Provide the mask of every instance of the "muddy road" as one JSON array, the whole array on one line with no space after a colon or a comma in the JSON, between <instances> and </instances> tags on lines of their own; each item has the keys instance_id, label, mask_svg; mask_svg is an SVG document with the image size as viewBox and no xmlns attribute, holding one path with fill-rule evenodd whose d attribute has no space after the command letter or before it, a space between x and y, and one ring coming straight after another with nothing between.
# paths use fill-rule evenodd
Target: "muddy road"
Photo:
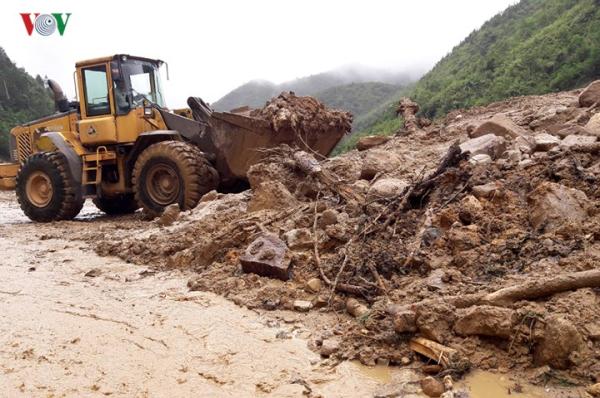
<instances>
[{"instance_id":1,"label":"muddy road","mask_svg":"<svg viewBox=\"0 0 600 398\"><path fill-rule=\"evenodd\" d=\"M32 224L22 215L11 193L0 192L0 281L0 397L115 396L155 397L166 396L300 396L304 394L361 397L397 391L406 383L420 379L411 370L376 372L352 363L343 363L334 367L323 364L318 356L307 348L306 338L310 333L294 314L272 313L262 314L241 308L221 297L210 293L187 291L186 282L189 276L183 272L155 272L114 258L97 256L87 245L71 238L88 229L119 222L102 217L93 207L86 206L77 221L51 224Z\"/></svg>"}]
</instances>

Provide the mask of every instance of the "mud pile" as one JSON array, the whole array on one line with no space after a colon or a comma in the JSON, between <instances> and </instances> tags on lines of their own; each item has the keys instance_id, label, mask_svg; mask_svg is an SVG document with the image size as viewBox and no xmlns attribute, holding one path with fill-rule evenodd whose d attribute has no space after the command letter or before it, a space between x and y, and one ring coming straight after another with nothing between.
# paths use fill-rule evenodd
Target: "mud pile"
<instances>
[{"instance_id":1,"label":"mud pile","mask_svg":"<svg viewBox=\"0 0 600 398\"><path fill-rule=\"evenodd\" d=\"M249 170L250 191L233 195L208 193L197 208L183 214L174 225L128 239L106 237L98 246L100 254L115 255L136 263L195 270L198 274L189 281L190 288L220 293L249 308L344 314L322 324L322 331L310 343L325 356L337 359L356 358L367 364L407 365L429 359L422 370L439 375L461 374L471 368L522 371L531 381L583 385L600 382L600 267L600 224L598 220L600 167L597 101L590 107L580 106L577 91L540 96L520 97L482 107L452 112L445 119L432 123L418 119L391 139L367 138L357 151L319 162L308 153L283 146ZM278 120L276 102L289 99L281 95L262 111ZM248 274L244 262L260 263ZM305 115L294 120L301 124L311 119Z\"/></svg>"},{"instance_id":2,"label":"mud pile","mask_svg":"<svg viewBox=\"0 0 600 398\"><path fill-rule=\"evenodd\" d=\"M305 96L297 96L292 92L284 92L266 103L265 107L251 111L250 116L268 121L274 131L290 130L297 134L306 134L311 133L324 134L330 131L341 131L346 132L351 130L352 120L352 115L348 112L328 109L320 102L313 97Z\"/></svg>"}]
</instances>

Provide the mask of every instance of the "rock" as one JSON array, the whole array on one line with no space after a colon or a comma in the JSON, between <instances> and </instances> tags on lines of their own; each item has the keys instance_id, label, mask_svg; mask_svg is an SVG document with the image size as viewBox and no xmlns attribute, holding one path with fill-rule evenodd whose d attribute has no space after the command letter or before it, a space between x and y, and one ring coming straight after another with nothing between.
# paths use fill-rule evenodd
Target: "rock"
<instances>
[{"instance_id":1,"label":"rock","mask_svg":"<svg viewBox=\"0 0 600 398\"><path fill-rule=\"evenodd\" d=\"M284 238L286 242L288 247L293 250L302 249L307 249L313 247L314 243L312 235L308 228L301 228L297 229L293 229L289 231L284 234Z\"/></svg>"},{"instance_id":2,"label":"rock","mask_svg":"<svg viewBox=\"0 0 600 398\"><path fill-rule=\"evenodd\" d=\"M84 276L87 277L97 277L101 275L102 274L102 270L98 268L93 268L85 273Z\"/></svg>"},{"instance_id":3,"label":"rock","mask_svg":"<svg viewBox=\"0 0 600 398\"><path fill-rule=\"evenodd\" d=\"M596 103L600 103L600 80L596 80L588 85L580 94L578 99L580 107L590 107Z\"/></svg>"},{"instance_id":4,"label":"rock","mask_svg":"<svg viewBox=\"0 0 600 398\"><path fill-rule=\"evenodd\" d=\"M295 300L293 303L293 307L296 311L303 312L307 312L312 308L312 304L310 301L300 300Z\"/></svg>"},{"instance_id":5,"label":"rock","mask_svg":"<svg viewBox=\"0 0 600 398\"><path fill-rule=\"evenodd\" d=\"M376 181L370 188L368 195L371 198L390 198L398 195L404 191L409 184L405 181L400 179L392 178L383 178Z\"/></svg>"},{"instance_id":6,"label":"rock","mask_svg":"<svg viewBox=\"0 0 600 398\"><path fill-rule=\"evenodd\" d=\"M512 322L514 315L514 311L510 309L506 308L483 305L468 308L457 312L457 320L454 325L454 331L460 336L478 335L496 337L507 339L512 336Z\"/></svg>"},{"instance_id":7,"label":"rock","mask_svg":"<svg viewBox=\"0 0 600 398\"><path fill-rule=\"evenodd\" d=\"M325 356L323 357L328 357L335 353L339 350L340 344L339 340L333 339L327 339L323 340L322 345L320 351L320 355Z\"/></svg>"},{"instance_id":8,"label":"rock","mask_svg":"<svg viewBox=\"0 0 600 398\"><path fill-rule=\"evenodd\" d=\"M575 135L570 135L561 140L560 146L564 149L566 149L577 146L578 147L584 147L592 145L597 141L597 137L593 136Z\"/></svg>"},{"instance_id":9,"label":"rock","mask_svg":"<svg viewBox=\"0 0 600 398\"><path fill-rule=\"evenodd\" d=\"M318 278L310 278L306 283L306 290L311 291L309 292L317 293L321 290L322 284L321 280Z\"/></svg>"},{"instance_id":10,"label":"rock","mask_svg":"<svg viewBox=\"0 0 600 398\"><path fill-rule=\"evenodd\" d=\"M408 310L404 310L394 314L393 322L394 324L394 330L398 333L413 333L417 331L416 320L416 313L412 311Z\"/></svg>"},{"instance_id":11,"label":"rock","mask_svg":"<svg viewBox=\"0 0 600 398\"><path fill-rule=\"evenodd\" d=\"M570 222L579 223L585 220L587 216L588 199L584 192L555 183L549 182L543 182L534 189L528 196L527 200L529 207L529 219L532 226L537 230L542 230L548 232L556 229L562 225Z\"/></svg>"},{"instance_id":12,"label":"rock","mask_svg":"<svg viewBox=\"0 0 600 398\"><path fill-rule=\"evenodd\" d=\"M501 188L501 185L497 182L491 182L486 184L474 186L472 190L473 195L477 198L484 198L488 199L496 196Z\"/></svg>"},{"instance_id":13,"label":"rock","mask_svg":"<svg viewBox=\"0 0 600 398\"><path fill-rule=\"evenodd\" d=\"M590 323L592 324L587 324L585 327L586 332L587 330L588 337L592 340L596 341L600 341L600 323Z\"/></svg>"},{"instance_id":14,"label":"rock","mask_svg":"<svg viewBox=\"0 0 600 398\"><path fill-rule=\"evenodd\" d=\"M289 280L291 268L291 263L285 243L276 236L268 233L263 233L256 238L247 248L245 252L240 258L243 272L248 273L254 273L263 276L271 277L283 280Z\"/></svg>"},{"instance_id":15,"label":"rock","mask_svg":"<svg viewBox=\"0 0 600 398\"><path fill-rule=\"evenodd\" d=\"M357 318L362 317L368 313L368 308L357 300L353 298L349 298L346 302L346 309L349 314Z\"/></svg>"},{"instance_id":16,"label":"rock","mask_svg":"<svg viewBox=\"0 0 600 398\"><path fill-rule=\"evenodd\" d=\"M420 384L424 394L430 397L440 397L445 391L443 383L431 376L427 376L421 380Z\"/></svg>"},{"instance_id":17,"label":"rock","mask_svg":"<svg viewBox=\"0 0 600 398\"><path fill-rule=\"evenodd\" d=\"M596 113L590 118L588 122L585 126L585 128L589 133L590 134L597 137L600 136L600 113Z\"/></svg>"},{"instance_id":18,"label":"rock","mask_svg":"<svg viewBox=\"0 0 600 398\"><path fill-rule=\"evenodd\" d=\"M518 166L522 168L526 168L536 163L531 159L525 159L520 162L519 162Z\"/></svg>"},{"instance_id":19,"label":"rock","mask_svg":"<svg viewBox=\"0 0 600 398\"><path fill-rule=\"evenodd\" d=\"M473 158L473 156L481 154L489 155L493 159L498 158L506 149L506 141L504 138L491 134L486 134L469 140L459 145L463 153L469 152Z\"/></svg>"},{"instance_id":20,"label":"rock","mask_svg":"<svg viewBox=\"0 0 600 398\"><path fill-rule=\"evenodd\" d=\"M600 135L599 133L592 134L586 127L576 124L569 123L562 126L556 133L557 136L564 138L570 135Z\"/></svg>"},{"instance_id":21,"label":"rock","mask_svg":"<svg viewBox=\"0 0 600 398\"><path fill-rule=\"evenodd\" d=\"M257 188L253 189L253 194L248 204L248 211L253 212L265 209L284 209L295 205L297 202L294 197L283 184L277 181L266 181L259 185Z\"/></svg>"},{"instance_id":22,"label":"rock","mask_svg":"<svg viewBox=\"0 0 600 398\"><path fill-rule=\"evenodd\" d=\"M472 156L468 162L474 165L485 165L490 164L492 163L492 159L489 155L485 154L477 154L479 155Z\"/></svg>"},{"instance_id":23,"label":"rock","mask_svg":"<svg viewBox=\"0 0 600 398\"><path fill-rule=\"evenodd\" d=\"M600 383L596 383L598 384L591 385L586 388L586 392L594 397L600 397Z\"/></svg>"},{"instance_id":24,"label":"rock","mask_svg":"<svg viewBox=\"0 0 600 398\"><path fill-rule=\"evenodd\" d=\"M212 190L205 194L204 194L200 200L200 202L209 202L218 199L219 195L217 191L216 190Z\"/></svg>"},{"instance_id":25,"label":"rock","mask_svg":"<svg viewBox=\"0 0 600 398\"><path fill-rule=\"evenodd\" d=\"M359 151L363 151L370 148L384 144L392 138L388 136L372 135L374 136L368 136L362 137L357 141L356 147Z\"/></svg>"},{"instance_id":26,"label":"rock","mask_svg":"<svg viewBox=\"0 0 600 398\"><path fill-rule=\"evenodd\" d=\"M331 209L327 209L322 212L320 217L319 220L319 225L322 229L323 228L329 225L336 224L338 221L338 212L335 210Z\"/></svg>"},{"instance_id":27,"label":"rock","mask_svg":"<svg viewBox=\"0 0 600 398\"><path fill-rule=\"evenodd\" d=\"M513 147L517 150L518 150L522 153L526 154L530 154L533 150L533 139L530 137L518 137L514 140L513 145Z\"/></svg>"},{"instance_id":28,"label":"rock","mask_svg":"<svg viewBox=\"0 0 600 398\"><path fill-rule=\"evenodd\" d=\"M455 318L455 308L449 304L441 303L439 304L423 306L417 308L416 315L416 322L419 333L424 337L435 341L442 344L452 336L451 330L451 326L454 322Z\"/></svg>"},{"instance_id":29,"label":"rock","mask_svg":"<svg viewBox=\"0 0 600 398\"><path fill-rule=\"evenodd\" d=\"M567 320L558 316L554 316L545 320L545 327L542 340L537 345L534 350L534 362L537 366L548 365L557 369L566 369L578 362L577 353L583 349L584 344L581 336L575 326Z\"/></svg>"},{"instance_id":30,"label":"rock","mask_svg":"<svg viewBox=\"0 0 600 398\"><path fill-rule=\"evenodd\" d=\"M357 155L353 157L348 156L346 157L335 157L328 159L328 161L322 165L323 169L332 173L333 173L347 183L352 183L360 179L362 170L362 163L361 158Z\"/></svg>"},{"instance_id":31,"label":"rock","mask_svg":"<svg viewBox=\"0 0 600 398\"><path fill-rule=\"evenodd\" d=\"M553 147L560 144L560 139L552 135L545 133L540 133L533 136L534 144L534 151L547 151Z\"/></svg>"},{"instance_id":32,"label":"rock","mask_svg":"<svg viewBox=\"0 0 600 398\"><path fill-rule=\"evenodd\" d=\"M503 157L507 159L511 164L518 164L522 159L522 153L520 150L516 149L511 149L513 150L508 150L504 152Z\"/></svg>"},{"instance_id":33,"label":"rock","mask_svg":"<svg viewBox=\"0 0 600 398\"><path fill-rule=\"evenodd\" d=\"M527 134L526 130L516 124L509 118L498 113L489 120L484 122L474 130L471 136L473 138L491 134L502 137L506 139L513 139Z\"/></svg>"},{"instance_id":34,"label":"rock","mask_svg":"<svg viewBox=\"0 0 600 398\"><path fill-rule=\"evenodd\" d=\"M402 162L399 156L393 152L380 149L372 149L362 153L363 159L361 173L360 177L364 179L370 180L379 173L384 173L393 171L399 168Z\"/></svg>"},{"instance_id":35,"label":"rock","mask_svg":"<svg viewBox=\"0 0 600 398\"><path fill-rule=\"evenodd\" d=\"M481 244L481 238L477 230L476 225L470 225L466 227L462 226L457 226L453 227L448 231L447 236L448 242L448 246L454 254L462 251L469 250L478 246ZM468 228L470 227L476 227L474 228Z\"/></svg>"},{"instance_id":36,"label":"rock","mask_svg":"<svg viewBox=\"0 0 600 398\"><path fill-rule=\"evenodd\" d=\"M172 224L179 218L180 212L179 204L175 203L167 206L164 210L162 214L158 219L156 223L161 226L168 226Z\"/></svg>"}]
</instances>

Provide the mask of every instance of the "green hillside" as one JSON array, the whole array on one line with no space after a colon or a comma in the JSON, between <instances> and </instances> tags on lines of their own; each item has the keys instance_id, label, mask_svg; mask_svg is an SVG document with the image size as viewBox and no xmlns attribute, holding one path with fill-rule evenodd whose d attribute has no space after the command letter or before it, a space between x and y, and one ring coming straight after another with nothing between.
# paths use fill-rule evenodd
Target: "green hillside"
<instances>
[{"instance_id":1,"label":"green hillside","mask_svg":"<svg viewBox=\"0 0 600 398\"><path fill-rule=\"evenodd\" d=\"M254 108L263 107L266 101L279 93L278 90L277 85L267 81L257 81L259 80L249 82L233 90L217 101L211 104L213 108L219 111L226 111L246 105Z\"/></svg>"},{"instance_id":2,"label":"green hillside","mask_svg":"<svg viewBox=\"0 0 600 398\"><path fill-rule=\"evenodd\" d=\"M307 76L282 83L277 85L267 81L251 81L236 88L217 101L210 105L218 111L227 111L245 105L252 107L262 107L269 99L283 91L292 91L299 95L313 95L338 86L343 86L355 83L379 82L385 85L405 85L414 80L413 76L418 72L393 72L366 67L356 66ZM381 86L381 88L388 89L388 87ZM374 91L369 87L370 92Z\"/></svg>"},{"instance_id":3,"label":"green hillside","mask_svg":"<svg viewBox=\"0 0 600 398\"><path fill-rule=\"evenodd\" d=\"M522 0L517 4L511 6L485 23L480 29L473 32L441 60L410 89L406 89L402 92L420 104L422 114L430 118L442 116L450 110L488 104L512 96L540 94L571 89L583 86L593 80L600 78L600 0ZM391 109L395 108L395 100L380 106L380 111L356 127L352 139L371 133L391 134L397 128L398 120ZM350 148L349 142L344 142L337 149L345 150Z\"/></svg>"},{"instance_id":4,"label":"green hillside","mask_svg":"<svg viewBox=\"0 0 600 398\"><path fill-rule=\"evenodd\" d=\"M388 99L400 89L400 86L385 83L375 82L367 82L365 83L354 83L331 87L325 90L315 93L314 96L329 107L347 110L357 117L368 112Z\"/></svg>"},{"instance_id":5,"label":"green hillside","mask_svg":"<svg viewBox=\"0 0 600 398\"><path fill-rule=\"evenodd\" d=\"M430 117L442 115L452 109L482 105L508 97L521 95L538 94L575 88L600 77L600 2L596 0L523 0L494 17L470 35L418 82L412 96L421 106L423 114Z\"/></svg>"},{"instance_id":6,"label":"green hillside","mask_svg":"<svg viewBox=\"0 0 600 398\"><path fill-rule=\"evenodd\" d=\"M54 110L54 103L50 94L44 87L43 81L39 75L35 79L22 69L17 67L8 57L4 50L0 47L0 158L9 158L8 142L9 132L15 125L46 115L51 114Z\"/></svg>"}]
</instances>

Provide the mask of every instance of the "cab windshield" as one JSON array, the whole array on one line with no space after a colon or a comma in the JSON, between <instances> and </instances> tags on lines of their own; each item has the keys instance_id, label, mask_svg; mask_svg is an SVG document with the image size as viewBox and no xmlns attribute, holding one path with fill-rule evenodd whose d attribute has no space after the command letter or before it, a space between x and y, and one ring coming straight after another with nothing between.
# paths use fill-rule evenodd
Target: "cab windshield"
<instances>
[{"instance_id":1,"label":"cab windshield","mask_svg":"<svg viewBox=\"0 0 600 398\"><path fill-rule=\"evenodd\" d=\"M155 63L142 60L128 59L121 61L121 79L115 82L115 86L117 98L117 103L120 113L126 112L128 110L142 105L145 99L160 106L165 108L165 104L160 79L159 66Z\"/></svg>"}]
</instances>

